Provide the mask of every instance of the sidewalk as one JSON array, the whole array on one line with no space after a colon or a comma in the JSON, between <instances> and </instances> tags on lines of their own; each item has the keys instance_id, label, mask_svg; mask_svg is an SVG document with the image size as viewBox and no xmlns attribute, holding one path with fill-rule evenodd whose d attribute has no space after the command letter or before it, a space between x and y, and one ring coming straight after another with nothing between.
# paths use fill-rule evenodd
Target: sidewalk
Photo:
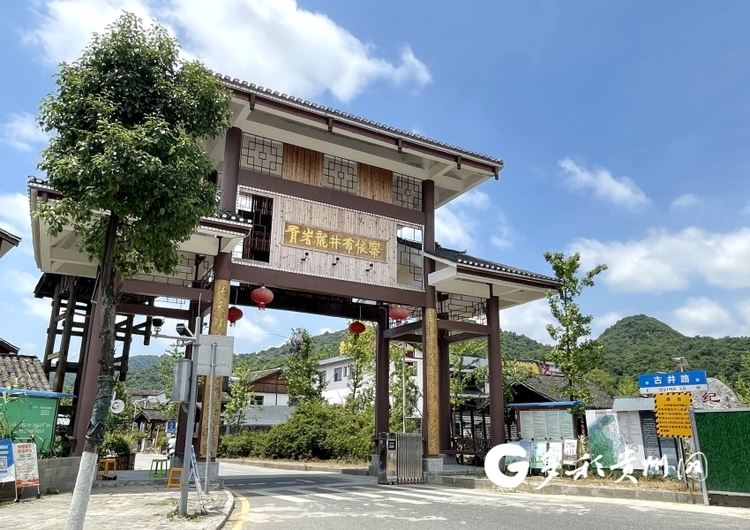
<instances>
[{"instance_id":1,"label":"sidewalk","mask_svg":"<svg viewBox=\"0 0 750 530\"><path fill-rule=\"evenodd\" d=\"M234 496L225 490L213 491L203 498L208 515L183 518L176 516L181 489L138 485L130 485L121 487L105 488L93 487L85 521L85 528L116 528L120 530L214 530L222 527L231 513L234 503ZM17 503L0 503L0 528L20 530L64 530L72 496L72 492L54 495L43 495L41 499L30 498ZM199 511L197 494L192 487L188 501L188 516Z\"/></svg>"}]
</instances>

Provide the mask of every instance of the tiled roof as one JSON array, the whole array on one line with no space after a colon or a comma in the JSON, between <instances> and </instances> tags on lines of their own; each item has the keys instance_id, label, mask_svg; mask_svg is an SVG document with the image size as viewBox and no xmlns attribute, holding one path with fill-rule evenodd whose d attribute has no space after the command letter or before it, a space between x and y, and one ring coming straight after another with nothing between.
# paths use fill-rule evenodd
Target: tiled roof
<instances>
[{"instance_id":1,"label":"tiled roof","mask_svg":"<svg viewBox=\"0 0 750 530\"><path fill-rule=\"evenodd\" d=\"M34 356L29 356L14 354L0 354L0 387L5 388L23 389L39 391L51 391L51 387L43 369L40 359Z\"/></svg>"},{"instance_id":2,"label":"tiled roof","mask_svg":"<svg viewBox=\"0 0 750 530\"><path fill-rule=\"evenodd\" d=\"M555 376L541 375L533 375L518 384L525 386L534 392L551 401L568 401L571 396L565 396L552 389L556 386L563 386L566 382L564 378ZM613 398L609 396L597 386L589 382L588 385L594 396L594 401L586 406L586 408L595 409L607 409L612 408L613 402Z\"/></svg>"},{"instance_id":3,"label":"tiled roof","mask_svg":"<svg viewBox=\"0 0 750 530\"><path fill-rule=\"evenodd\" d=\"M245 425L261 427L266 426L274 426L286 422L294 411L295 407L291 406L275 406L249 405L245 415Z\"/></svg>"},{"instance_id":4,"label":"tiled roof","mask_svg":"<svg viewBox=\"0 0 750 530\"><path fill-rule=\"evenodd\" d=\"M232 223L236 223L245 226L252 226L252 221L244 218L236 212L232 212L225 210L219 210L213 217L204 217L204 219L216 219ZM28 184L29 188L33 186L34 187L50 191L56 191L50 186L48 181L34 176L28 176Z\"/></svg>"},{"instance_id":5,"label":"tiled roof","mask_svg":"<svg viewBox=\"0 0 750 530\"><path fill-rule=\"evenodd\" d=\"M10 233L0 228L0 238L5 240L14 245L14 246L18 246L21 240L21 238Z\"/></svg>"},{"instance_id":6,"label":"tiled roof","mask_svg":"<svg viewBox=\"0 0 750 530\"><path fill-rule=\"evenodd\" d=\"M404 131L331 108L322 106L312 102L263 87L221 74L216 75L228 87L250 94L255 94L296 108L305 110L326 118L331 118L367 129L426 146L440 149L454 155L460 156L490 165L497 166L498 170L504 168L502 159L467 150L413 133Z\"/></svg>"},{"instance_id":7,"label":"tiled roof","mask_svg":"<svg viewBox=\"0 0 750 530\"><path fill-rule=\"evenodd\" d=\"M0 353L4 353L17 354L20 350L20 348L5 340L0 337Z\"/></svg>"},{"instance_id":8,"label":"tiled roof","mask_svg":"<svg viewBox=\"0 0 750 530\"><path fill-rule=\"evenodd\" d=\"M435 248L435 254L436 256L453 262L460 265L505 273L515 276L555 283L560 284L555 278L509 266L494 262L467 254L466 251L459 251L443 247L436 243Z\"/></svg>"},{"instance_id":9,"label":"tiled roof","mask_svg":"<svg viewBox=\"0 0 750 530\"><path fill-rule=\"evenodd\" d=\"M281 372L283 370L280 368L272 368L268 369L250 372L248 380L248 383L253 383L270 375Z\"/></svg>"},{"instance_id":10,"label":"tiled roof","mask_svg":"<svg viewBox=\"0 0 750 530\"><path fill-rule=\"evenodd\" d=\"M142 409L139 413L134 420L137 423L143 422L152 423L165 423L169 419L162 411L151 409Z\"/></svg>"}]
</instances>

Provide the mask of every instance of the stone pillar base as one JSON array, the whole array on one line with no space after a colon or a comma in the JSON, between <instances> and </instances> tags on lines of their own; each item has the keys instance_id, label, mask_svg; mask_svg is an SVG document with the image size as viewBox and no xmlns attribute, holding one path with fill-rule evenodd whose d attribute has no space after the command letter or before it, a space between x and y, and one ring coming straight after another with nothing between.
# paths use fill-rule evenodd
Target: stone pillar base
<instances>
[{"instance_id":1,"label":"stone pillar base","mask_svg":"<svg viewBox=\"0 0 750 530\"><path fill-rule=\"evenodd\" d=\"M435 474L443 471L443 457L444 456L440 455L436 457L423 457L423 472L427 474Z\"/></svg>"}]
</instances>

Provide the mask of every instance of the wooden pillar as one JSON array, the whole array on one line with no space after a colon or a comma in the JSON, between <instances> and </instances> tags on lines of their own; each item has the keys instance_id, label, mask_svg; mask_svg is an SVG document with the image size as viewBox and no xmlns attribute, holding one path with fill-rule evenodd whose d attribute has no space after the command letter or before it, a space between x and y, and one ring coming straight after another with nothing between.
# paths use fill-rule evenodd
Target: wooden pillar
<instances>
[{"instance_id":1,"label":"wooden pillar","mask_svg":"<svg viewBox=\"0 0 750 530\"><path fill-rule=\"evenodd\" d=\"M490 285L490 297L487 301L487 323L489 328L488 343L488 358L491 428L490 437L492 446L505 443L505 428L503 373L502 357L500 335L499 306L499 299L492 294L492 288Z\"/></svg>"},{"instance_id":2,"label":"wooden pillar","mask_svg":"<svg viewBox=\"0 0 750 530\"><path fill-rule=\"evenodd\" d=\"M227 253L219 253L215 259L214 268L215 277L213 287L213 295L209 331L210 335L226 335L228 322L227 318L230 298L231 255ZM207 376L204 380L204 388L202 405L200 446L199 453L202 458L215 458L217 452L219 435L221 424L220 414L222 403L222 396L225 377L216 377L214 381L214 394L213 403L214 407L212 411L208 411L209 401L209 382ZM212 442L212 450L211 455L206 455L206 442L208 434L208 414L212 414L213 419Z\"/></svg>"},{"instance_id":3,"label":"wooden pillar","mask_svg":"<svg viewBox=\"0 0 750 530\"><path fill-rule=\"evenodd\" d=\"M53 387L53 391L58 392L62 392L64 384L64 379L66 371L66 366L70 344L71 336L75 313L77 292L77 282L75 278L71 278L67 297L65 315L60 346L57 356L57 364Z\"/></svg>"},{"instance_id":4,"label":"wooden pillar","mask_svg":"<svg viewBox=\"0 0 750 530\"><path fill-rule=\"evenodd\" d=\"M46 375L49 376L51 369L51 358L54 352L54 347L56 342L58 323L57 325L59 315L62 297L62 288L63 278L60 278L56 284L53 297L49 325L47 331L47 339L43 363L43 369Z\"/></svg>"},{"instance_id":5,"label":"wooden pillar","mask_svg":"<svg viewBox=\"0 0 750 530\"><path fill-rule=\"evenodd\" d=\"M387 307L379 307L378 314L376 344L376 364L375 387L375 436L377 437L382 433L390 431L389 424L389 380L390 364L389 353L390 341L384 337L384 332L389 326L389 319Z\"/></svg>"},{"instance_id":6,"label":"wooden pillar","mask_svg":"<svg viewBox=\"0 0 750 530\"><path fill-rule=\"evenodd\" d=\"M423 264L423 279L425 290L425 304L423 308L423 331L424 396L423 425L424 455L428 457L439 455L440 398L438 356L438 332L435 288L429 285L428 278L430 273L434 271L435 265L432 259L425 257ZM435 242L434 209L435 192L434 181L426 179L423 183L422 197L425 216L425 227L423 237L423 249L425 253L434 252Z\"/></svg>"},{"instance_id":7,"label":"wooden pillar","mask_svg":"<svg viewBox=\"0 0 750 530\"><path fill-rule=\"evenodd\" d=\"M439 403L440 411L440 418L439 435L440 439L439 448L441 454L450 449L450 442L452 426L451 408L450 401L450 368L449 347L447 331L439 329L438 336Z\"/></svg>"},{"instance_id":8,"label":"wooden pillar","mask_svg":"<svg viewBox=\"0 0 750 530\"><path fill-rule=\"evenodd\" d=\"M99 367L99 362L101 351L101 311L102 285L97 281L97 288L92 298L91 311L91 319L86 341L86 356L78 361L81 366L79 374L80 382L78 386L75 419L73 430L73 439L71 443L71 456L82 456L88 424L92 416L97 390Z\"/></svg>"},{"instance_id":9,"label":"wooden pillar","mask_svg":"<svg viewBox=\"0 0 750 530\"><path fill-rule=\"evenodd\" d=\"M243 133L242 130L236 127L232 127L228 131L225 142L224 158L223 163L221 187L220 208L225 211L234 212L237 210L236 203L238 180Z\"/></svg>"}]
</instances>

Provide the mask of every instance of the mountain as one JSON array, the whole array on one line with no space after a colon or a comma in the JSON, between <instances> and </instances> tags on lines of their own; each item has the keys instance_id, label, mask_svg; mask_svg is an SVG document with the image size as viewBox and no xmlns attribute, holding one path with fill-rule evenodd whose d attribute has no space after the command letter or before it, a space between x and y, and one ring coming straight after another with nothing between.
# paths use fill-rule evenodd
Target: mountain
<instances>
[{"instance_id":1,"label":"mountain","mask_svg":"<svg viewBox=\"0 0 750 530\"><path fill-rule=\"evenodd\" d=\"M673 359L677 357L686 357L690 369L705 370L709 377L718 377L728 382L734 381L741 366L740 358L742 353L750 350L750 337L726 337L717 339L703 336L687 337L657 319L643 315L625 317L603 332L597 340L602 344L604 355L601 368L616 377L630 376L661 371L675 371L679 369Z\"/></svg>"},{"instance_id":2,"label":"mountain","mask_svg":"<svg viewBox=\"0 0 750 530\"><path fill-rule=\"evenodd\" d=\"M126 388L131 389L160 390L163 388L163 383L155 369L159 362L159 356L155 355L138 355L129 358L129 363L128 372L126 380Z\"/></svg>"}]
</instances>

